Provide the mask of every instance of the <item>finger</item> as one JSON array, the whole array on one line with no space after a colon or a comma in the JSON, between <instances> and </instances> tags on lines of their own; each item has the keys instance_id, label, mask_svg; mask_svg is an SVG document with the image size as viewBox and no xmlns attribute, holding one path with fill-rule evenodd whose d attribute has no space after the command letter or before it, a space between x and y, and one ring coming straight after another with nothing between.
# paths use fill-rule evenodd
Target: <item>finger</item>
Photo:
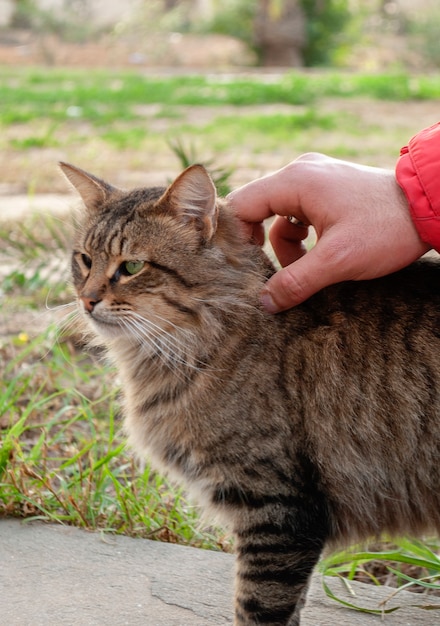
<instances>
[{"instance_id":1,"label":"finger","mask_svg":"<svg viewBox=\"0 0 440 626\"><path fill-rule=\"evenodd\" d=\"M269 279L264 288L261 299L264 308L271 313L279 312L300 304L321 289L331 284L348 278L343 262L339 265L331 262L331 254L326 253L326 247L319 242L316 246L293 263L280 270Z\"/></svg>"},{"instance_id":2,"label":"finger","mask_svg":"<svg viewBox=\"0 0 440 626\"><path fill-rule=\"evenodd\" d=\"M260 222L276 214L281 215L293 215L302 221L306 221L301 209L301 202L298 194L299 188L298 184L301 179L300 172L294 174L295 170L292 170L293 162L280 170L252 182L230 193L227 199L236 214L242 221L251 223Z\"/></svg>"},{"instance_id":3,"label":"finger","mask_svg":"<svg viewBox=\"0 0 440 626\"><path fill-rule=\"evenodd\" d=\"M247 240L262 246L265 241L265 231L264 227L262 223L258 223L240 222L241 229L243 234Z\"/></svg>"},{"instance_id":4,"label":"finger","mask_svg":"<svg viewBox=\"0 0 440 626\"><path fill-rule=\"evenodd\" d=\"M227 200L230 205L238 217L245 223L261 223L267 218L273 215L270 205L271 191L272 187L271 174L269 176L255 180L232 192L227 196Z\"/></svg>"},{"instance_id":5,"label":"finger","mask_svg":"<svg viewBox=\"0 0 440 626\"><path fill-rule=\"evenodd\" d=\"M325 171L329 164L338 162L334 159L318 153L306 153L277 171L255 180L231 192L226 198L239 218L245 222L262 222L269 217L276 214L281 215L293 215L302 222L309 223L303 212L304 207L300 196L310 186L317 191L316 186L320 175Z\"/></svg>"},{"instance_id":6,"label":"finger","mask_svg":"<svg viewBox=\"0 0 440 626\"><path fill-rule=\"evenodd\" d=\"M269 238L275 253L282 267L289 265L305 254L306 249L302 241L308 236L308 229L305 225L297 223L292 223L281 217L277 217L274 221L269 231Z\"/></svg>"}]
</instances>

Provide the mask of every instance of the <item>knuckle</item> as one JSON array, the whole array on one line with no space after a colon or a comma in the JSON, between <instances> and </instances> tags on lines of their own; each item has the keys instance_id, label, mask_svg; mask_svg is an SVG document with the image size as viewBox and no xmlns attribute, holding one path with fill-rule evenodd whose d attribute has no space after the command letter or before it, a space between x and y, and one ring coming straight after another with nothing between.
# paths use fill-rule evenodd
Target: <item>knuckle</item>
<instances>
[{"instance_id":1,"label":"knuckle","mask_svg":"<svg viewBox=\"0 0 440 626\"><path fill-rule=\"evenodd\" d=\"M327 184L328 175L327 174L327 165L330 159L321 153L309 152L300 156L294 161L288 164L285 169L288 179L293 178L301 182L301 189L315 190L320 189Z\"/></svg>"},{"instance_id":2,"label":"knuckle","mask_svg":"<svg viewBox=\"0 0 440 626\"><path fill-rule=\"evenodd\" d=\"M300 277L291 266L290 266L283 269L278 272L278 292L282 299L282 304L290 306L304 301L310 294L309 286L305 277Z\"/></svg>"},{"instance_id":3,"label":"knuckle","mask_svg":"<svg viewBox=\"0 0 440 626\"><path fill-rule=\"evenodd\" d=\"M362 266L362 261L366 244L364 240L355 233L347 233L342 237L335 237L326 241L325 249L321 248L323 266L326 272L334 277L334 282L356 278L359 272L359 267Z\"/></svg>"},{"instance_id":4,"label":"knuckle","mask_svg":"<svg viewBox=\"0 0 440 626\"><path fill-rule=\"evenodd\" d=\"M320 161L326 158L322 153L309 151L311 152L302 153L294 162L303 162L308 161L306 162L315 161Z\"/></svg>"}]
</instances>

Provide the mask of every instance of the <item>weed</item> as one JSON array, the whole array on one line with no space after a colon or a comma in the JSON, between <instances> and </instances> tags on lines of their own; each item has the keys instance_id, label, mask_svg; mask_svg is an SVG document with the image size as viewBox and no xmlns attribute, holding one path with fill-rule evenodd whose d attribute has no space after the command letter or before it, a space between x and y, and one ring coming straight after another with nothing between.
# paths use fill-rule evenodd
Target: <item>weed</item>
<instances>
[{"instance_id":1,"label":"weed","mask_svg":"<svg viewBox=\"0 0 440 626\"><path fill-rule=\"evenodd\" d=\"M332 555L322 560L319 564L319 568L323 575L344 577L346 579L372 583L376 585L387 584L396 587L395 593L391 595L376 608L366 608L358 605L354 602L346 602L334 594L323 578L324 590L329 597L350 608L363 612L382 615L396 611L401 607L395 606L389 609L386 605L392 597L398 597L398 593L406 589L422 592L428 592L440 597L440 558L438 553L440 548L438 540L421 542L416 540L401 539L392 544L383 543L376 551L352 548ZM440 609L440 602L433 602L431 597L428 601L426 596L414 597L414 606L430 609Z\"/></svg>"},{"instance_id":2,"label":"weed","mask_svg":"<svg viewBox=\"0 0 440 626\"><path fill-rule=\"evenodd\" d=\"M227 195L231 190L230 182L229 182L232 172L232 168L227 168L215 166L213 159L200 158L197 154L194 144L190 144L189 146L185 146L182 140L178 138L179 139L171 140L168 143L171 149L179 159L182 168L184 169L194 164L199 163L203 164L209 171L217 190L218 194L223 197Z\"/></svg>"}]
</instances>

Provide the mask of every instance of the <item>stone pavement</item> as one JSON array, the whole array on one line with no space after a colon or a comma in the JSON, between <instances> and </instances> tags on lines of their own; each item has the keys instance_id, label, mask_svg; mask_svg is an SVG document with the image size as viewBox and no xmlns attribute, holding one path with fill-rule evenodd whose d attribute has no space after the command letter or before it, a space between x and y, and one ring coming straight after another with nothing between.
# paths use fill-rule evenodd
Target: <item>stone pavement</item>
<instances>
[{"instance_id":1,"label":"stone pavement","mask_svg":"<svg viewBox=\"0 0 440 626\"><path fill-rule=\"evenodd\" d=\"M86 531L70 527L11 519L0 519L0 624L6 626L212 626L232 624L232 598L234 559L232 555L146 540ZM320 577L315 574L300 626L371 626L382 624L393 626L440 626L440 612L417 609L409 605L421 602L420 595L400 593L387 607L398 604L409 607L381 617L351 611L329 600L323 591ZM326 579L336 594L350 601L376 609L382 597L388 597L392 590L357 584L351 585L356 596L351 597L342 582L336 579Z\"/></svg>"}]
</instances>

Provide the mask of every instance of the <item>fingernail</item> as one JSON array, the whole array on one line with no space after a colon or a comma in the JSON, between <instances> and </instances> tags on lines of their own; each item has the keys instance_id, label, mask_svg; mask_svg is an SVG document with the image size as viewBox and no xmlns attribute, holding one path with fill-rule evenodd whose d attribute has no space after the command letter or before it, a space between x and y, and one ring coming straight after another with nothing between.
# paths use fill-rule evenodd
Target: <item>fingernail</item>
<instances>
[{"instance_id":1,"label":"fingernail","mask_svg":"<svg viewBox=\"0 0 440 626\"><path fill-rule=\"evenodd\" d=\"M264 309L269 313L273 314L278 312L280 308L276 305L269 292L266 291L261 293L261 303Z\"/></svg>"}]
</instances>

